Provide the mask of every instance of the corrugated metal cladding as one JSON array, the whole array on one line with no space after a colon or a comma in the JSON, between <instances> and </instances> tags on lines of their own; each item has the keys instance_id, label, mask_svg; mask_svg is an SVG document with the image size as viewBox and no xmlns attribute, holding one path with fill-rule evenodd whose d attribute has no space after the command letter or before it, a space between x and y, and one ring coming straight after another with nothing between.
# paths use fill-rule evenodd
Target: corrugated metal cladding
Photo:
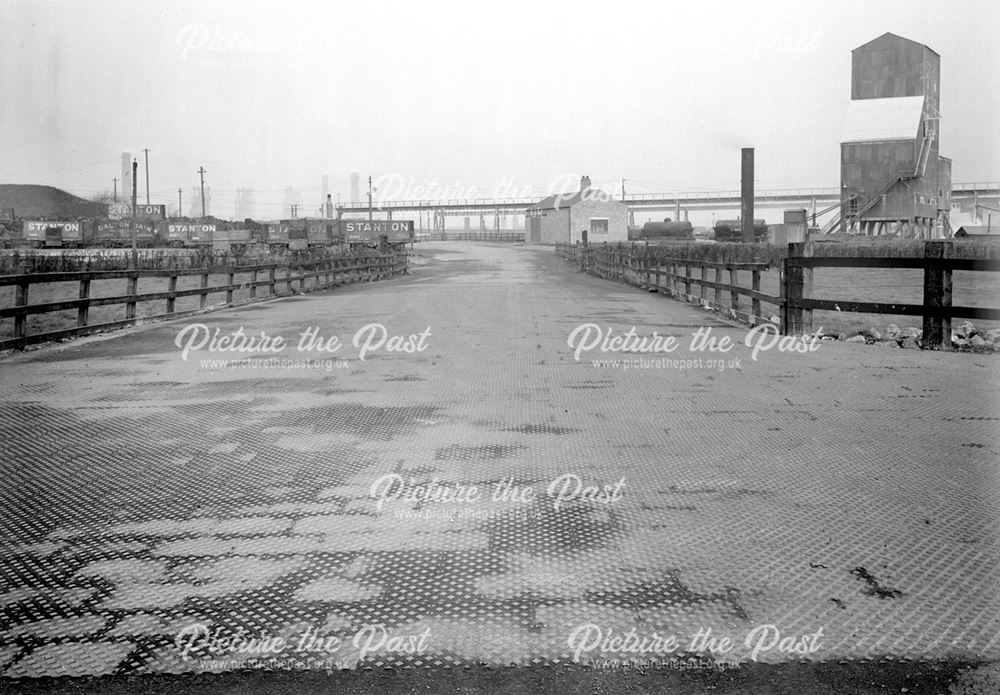
<instances>
[{"instance_id":1,"label":"corrugated metal cladding","mask_svg":"<svg viewBox=\"0 0 1000 695\"><path fill-rule=\"evenodd\" d=\"M930 108L937 109L939 97L939 73L940 57L927 46L908 39L887 33L852 51L852 99L864 99L915 96L922 95L928 97Z\"/></svg>"}]
</instances>

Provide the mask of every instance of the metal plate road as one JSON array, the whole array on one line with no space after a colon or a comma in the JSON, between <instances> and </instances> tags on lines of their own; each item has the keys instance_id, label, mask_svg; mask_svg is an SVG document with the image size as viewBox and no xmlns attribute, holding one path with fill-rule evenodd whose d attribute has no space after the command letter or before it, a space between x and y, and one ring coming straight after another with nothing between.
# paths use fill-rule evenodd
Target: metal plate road
<instances>
[{"instance_id":1,"label":"metal plate road","mask_svg":"<svg viewBox=\"0 0 1000 695\"><path fill-rule=\"evenodd\" d=\"M492 245L426 244L407 278L263 303L0 358L0 503L0 673L7 678L237 670L578 663L600 665L619 658L678 664L695 658L723 667L762 661L1000 659L996 359L989 356L906 351L824 342L814 353L758 352L742 344L748 332L692 306L581 274L547 249ZM587 322L618 333L674 335L680 348L663 358L706 362L602 365L594 360L641 357L591 349L576 356L567 338ZM253 355L198 347L194 323L214 333L282 336L288 344L275 362L229 362ZM724 355L689 350L693 333L704 327L739 344ZM302 333L321 338L330 352L299 350ZM353 338L374 339L363 361ZM192 341L185 361L177 337Z\"/></svg>"}]
</instances>

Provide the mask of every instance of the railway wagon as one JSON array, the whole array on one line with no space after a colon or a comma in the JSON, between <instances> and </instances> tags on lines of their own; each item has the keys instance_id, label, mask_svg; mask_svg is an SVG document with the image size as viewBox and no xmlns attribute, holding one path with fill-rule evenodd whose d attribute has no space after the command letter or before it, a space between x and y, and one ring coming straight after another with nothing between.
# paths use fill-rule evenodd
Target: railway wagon
<instances>
[{"instance_id":1,"label":"railway wagon","mask_svg":"<svg viewBox=\"0 0 1000 695\"><path fill-rule=\"evenodd\" d=\"M644 224L637 238L640 239L666 239L689 240L694 239L692 223L685 221L672 222L669 218L661 222L648 222Z\"/></svg>"},{"instance_id":2,"label":"railway wagon","mask_svg":"<svg viewBox=\"0 0 1000 695\"><path fill-rule=\"evenodd\" d=\"M741 219L733 220L720 220L716 222L714 226L715 240L719 242L742 242ZM764 219L754 219L753 228L755 243L762 243L768 241L768 227Z\"/></svg>"},{"instance_id":3,"label":"railway wagon","mask_svg":"<svg viewBox=\"0 0 1000 695\"><path fill-rule=\"evenodd\" d=\"M216 223L205 223L185 221L168 221L160 222L158 226L161 240L165 245L175 247L194 247L213 244L213 234L217 228Z\"/></svg>"},{"instance_id":4,"label":"railway wagon","mask_svg":"<svg viewBox=\"0 0 1000 695\"><path fill-rule=\"evenodd\" d=\"M325 246L342 243L338 228L338 221L334 219L320 218L303 218L302 222L305 228L305 234L308 246L312 247L319 246Z\"/></svg>"},{"instance_id":5,"label":"railway wagon","mask_svg":"<svg viewBox=\"0 0 1000 695\"><path fill-rule=\"evenodd\" d=\"M293 250L302 250L308 247L308 235L305 220L301 218L282 219L275 223L268 224L268 235L269 243L272 243L272 248L284 246Z\"/></svg>"},{"instance_id":6,"label":"railway wagon","mask_svg":"<svg viewBox=\"0 0 1000 695\"><path fill-rule=\"evenodd\" d=\"M99 219L94 221L94 234L88 245L111 247L128 247L132 245L133 236L132 231L132 221L125 219ZM148 247L160 245L160 235L154 222L142 220L136 220L135 225L135 240L137 246Z\"/></svg>"},{"instance_id":7,"label":"railway wagon","mask_svg":"<svg viewBox=\"0 0 1000 695\"><path fill-rule=\"evenodd\" d=\"M222 250L228 249L238 253L242 252L250 245L256 241L252 235L250 230L246 228L238 228L230 229L221 228L211 231L209 236L213 249Z\"/></svg>"},{"instance_id":8,"label":"railway wagon","mask_svg":"<svg viewBox=\"0 0 1000 695\"><path fill-rule=\"evenodd\" d=\"M22 226L22 239L28 246L36 248L77 248L83 246L89 242L92 235L91 225L88 221L80 220L71 221L67 220L24 220Z\"/></svg>"},{"instance_id":9,"label":"railway wagon","mask_svg":"<svg viewBox=\"0 0 1000 695\"><path fill-rule=\"evenodd\" d=\"M386 236L389 243L408 243L414 240L414 222L410 220L371 220L343 219L339 221L343 238L349 243L360 243L377 244L382 236Z\"/></svg>"}]
</instances>

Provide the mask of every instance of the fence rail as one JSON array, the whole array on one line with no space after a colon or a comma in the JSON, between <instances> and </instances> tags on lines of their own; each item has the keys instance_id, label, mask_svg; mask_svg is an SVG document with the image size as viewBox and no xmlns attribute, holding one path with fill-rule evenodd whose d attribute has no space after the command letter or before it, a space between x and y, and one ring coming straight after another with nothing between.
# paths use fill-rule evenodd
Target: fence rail
<instances>
[{"instance_id":1,"label":"fence rail","mask_svg":"<svg viewBox=\"0 0 1000 695\"><path fill-rule=\"evenodd\" d=\"M209 295L225 293L225 304L232 305L235 291L248 290L250 301L278 296L277 286L284 285L288 294L294 293L293 285L298 284L298 292L314 291L357 282L381 280L408 272L406 252L390 251L372 255L349 255L280 263L267 263L242 266L234 265L150 270L146 269L39 273L0 276L0 287L15 286L14 306L0 307L0 319L14 318L13 338L0 340L0 349L22 349L30 344L134 325L140 319L136 317L136 307L139 302L165 301L165 313L142 317L143 321L181 317L193 311L175 312L177 298L199 296L199 311L206 308ZM27 334L27 316L67 310L77 310L76 326L67 329ZM32 304L29 301L31 285L78 283L78 298ZM89 308L109 305L125 305L125 319L89 324ZM91 297L91 286L94 281L125 279L125 294L102 297ZM141 278L167 278L167 290L138 294L138 283ZM178 277L200 276L199 287L177 290ZM208 279L224 275L226 283L210 285ZM237 282L236 275L250 275L249 281ZM266 287L265 296L258 297L257 289Z\"/></svg>"},{"instance_id":2,"label":"fence rail","mask_svg":"<svg viewBox=\"0 0 1000 695\"><path fill-rule=\"evenodd\" d=\"M623 244L594 246L556 244L556 252L579 265L584 270L605 278L658 290L685 301L694 302L728 313L730 317L754 325L764 320L759 309L762 302L779 307L780 331L783 335L796 335L813 332L812 311L817 310L880 314L919 315L923 320L923 347L934 349L948 349L951 345L951 318L1000 320L1000 309L952 305L952 272L957 271L999 272L1000 260L953 258L954 242L927 241L922 257L844 257L814 256L812 243L788 244L788 256L780 260L779 297L760 292L760 274L771 266L766 263L722 262L697 259L663 257L649 247ZM823 268L898 268L921 269L924 273L922 304L863 302L812 298L812 269ZM738 285L738 271L751 271L751 288ZM744 296L750 298L749 312L739 298ZM698 295L692 294L691 285L698 286ZM729 283L722 281L727 271ZM714 272L714 279L709 279L709 271Z\"/></svg>"}]
</instances>

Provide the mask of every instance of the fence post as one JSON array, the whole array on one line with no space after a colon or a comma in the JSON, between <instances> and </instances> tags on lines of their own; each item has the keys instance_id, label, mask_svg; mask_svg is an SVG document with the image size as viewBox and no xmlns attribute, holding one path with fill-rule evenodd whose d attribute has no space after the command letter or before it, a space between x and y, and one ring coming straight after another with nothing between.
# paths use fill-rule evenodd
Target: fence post
<instances>
[{"instance_id":1,"label":"fence post","mask_svg":"<svg viewBox=\"0 0 1000 695\"><path fill-rule=\"evenodd\" d=\"M209 274L206 272L201 275L201 281L200 286L203 290L208 287L208 282ZM199 294L200 302L200 308L205 308L207 303L207 292L202 292Z\"/></svg>"},{"instance_id":2,"label":"fence post","mask_svg":"<svg viewBox=\"0 0 1000 695\"><path fill-rule=\"evenodd\" d=\"M723 271L721 267L715 267L715 281L716 285L714 295L715 309L722 310L722 289L718 286L722 284Z\"/></svg>"},{"instance_id":3,"label":"fence post","mask_svg":"<svg viewBox=\"0 0 1000 695\"><path fill-rule=\"evenodd\" d=\"M233 304L233 291L232 286L234 282L235 275L233 266L229 266L229 271L227 275L228 279L228 286L226 292L226 304ZM201 305L204 306L204 303Z\"/></svg>"},{"instance_id":4,"label":"fence post","mask_svg":"<svg viewBox=\"0 0 1000 695\"><path fill-rule=\"evenodd\" d=\"M736 268L731 266L729 269L729 283L733 289L732 289L730 293L731 307L734 313L739 310L739 292L734 288L738 287L738 272Z\"/></svg>"},{"instance_id":5,"label":"fence post","mask_svg":"<svg viewBox=\"0 0 1000 695\"><path fill-rule=\"evenodd\" d=\"M691 281L692 268L689 262L686 259L684 262L685 273L684 288L684 301L688 301L688 299L691 295L690 289Z\"/></svg>"},{"instance_id":6,"label":"fence post","mask_svg":"<svg viewBox=\"0 0 1000 695\"><path fill-rule=\"evenodd\" d=\"M29 289L29 281L23 280L17 284L15 302L15 306L26 306L28 303ZM14 322L14 338L24 338L26 335L26 323L27 315L22 314L15 316Z\"/></svg>"},{"instance_id":7,"label":"fence post","mask_svg":"<svg viewBox=\"0 0 1000 695\"><path fill-rule=\"evenodd\" d=\"M251 281L249 291L249 298L252 299L256 298L256 283L258 279L258 270L255 266L251 273ZM230 294L227 294L227 301L231 301L229 298Z\"/></svg>"},{"instance_id":8,"label":"fence post","mask_svg":"<svg viewBox=\"0 0 1000 695\"><path fill-rule=\"evenodd\" d=\"M952 306L952 270L934 262L952 257L952 242L926 241L924 245L924 284L923 303L924 307L922 345L924 349L942 350L951 349L951 317L935 313L934 309L948 308Z\"/></svg>"},{"instance_id":9,"label":"fence post","mask_svg":"<svg viewBox=\"0 0 1000 695\"><path fill-rule=\"evenodd\" d=\"M707 289L706 285L708 270L708 265L701 265L700 270L700 296L701 304L704 304L706 300Z\"/></svg>"},{"instance_id":10,"label":"fence post","mask_svg":"<svg viewBox=\"0 0 1000 695\"><path fill-rule=\"evenodd\" d=\"M79 327L86 326L88 321L89 305L90 277L80 280L79 295L80 300L89 300L78 308L77 325Z\"/></svg>"},{"instance_id":11,"label":"fence post","mask_svg":"<svg viewBox=\"0 0 1000 695\"><path fill-rule=\"evenodd\" d=\"M170 314L175 312L175 305L176 297L168 297L166 304L166 313ZM177 275L171 275L168 280L168 292L176 292L177 282Z\"/></svg>"},{"instance_id":12,"label":"fence post","mask_svg":"<svg viewBox=\"0 0 1000 695\"><path fill-rule=\"evenodd\" d=\"M753 296L751 300L751 313L750 322L751 326L756 325L756 320L761 314L761 304L759 299L757 296ZM761 271L756 268L752 270L752 288L754 292L760 292L761 284Z\"/></svg>"},{"instance_id":13,"label":"fence post","mask_svg":"<svg viewBox=\"0 0 1000 695\"><path fill-rule=\"evenodd\" d=\"M134 319L136 311L136 302L133 297L138 293L138 271L134 270L129 273L127 280L127 288L126 293L130 298L126 303L126 319Z\"/></svg>"},{"instance_id":14,"label":"fence post","mask_svg":"<svg viewBox=\"0 0 1000 695\"><path fill-rule=\"evenodd\" d=\"M275 288L276 280L276 270L273 264L269 269L269 295L276 295L276 286Z\"/></svg>"},{"instance_id":15,"label":"fence post","mask_svg":"<svg viewBox=\"0 0 1000 695\"><path fill-rule=\"evenodd\" d=\"M782 320L781 333L785 335L798 335L812 332L812 309L802 309L800 305L801 300L812 294L812 283L813 269L808 267L789 265L787 261L791 258L808 258L813 256L813 245L807 241L788 244L788 256L783 261L783 280L781 290L785 301L782 307Z\"/></svg>"}]
</instances>

